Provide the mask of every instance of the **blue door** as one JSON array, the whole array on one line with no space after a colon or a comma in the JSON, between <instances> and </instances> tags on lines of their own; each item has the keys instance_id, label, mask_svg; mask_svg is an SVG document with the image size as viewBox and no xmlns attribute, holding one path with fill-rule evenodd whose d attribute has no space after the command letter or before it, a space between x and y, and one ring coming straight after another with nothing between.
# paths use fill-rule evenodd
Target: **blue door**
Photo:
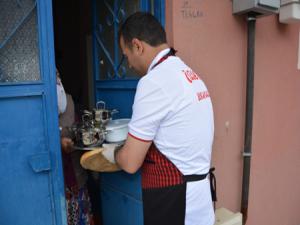
<instances>
[{"instance_id":1,"label":"blue door","mask_svg":"<svg viewBox=\"0 0 300 225\"><path fill-rule=\"evenodd\" d=\"M123 62L118 41L118 29L127 16L137 11L148 11L155 15L164 24L164 1L156 0L133 0L129 1L121 0L94 0L93 13L94 18L93 31L94 69L95 101L103 100L107 103L106 106L111 109L118 109L119 111L115 118L130 118L132 113L132 106L138 79L137 75ZM101 192L102 214L104 225L143 225L141 183L140 172L132 176L123 172L117 172L115 173L101 173Z\"/></svg>"},{"instance_id":2,"label":"blue door","mask_svg":"<svg viewBox=\"0 0 300 225\"><path fill-rule=\"evenodd\" d=\"M52 5L51 0L0 0L0 7L1 11L0 16L0 225L59 225L66 224L65 204L60 150L55 83L55 74L52 20Z\"/></svg>"}]
</instances>

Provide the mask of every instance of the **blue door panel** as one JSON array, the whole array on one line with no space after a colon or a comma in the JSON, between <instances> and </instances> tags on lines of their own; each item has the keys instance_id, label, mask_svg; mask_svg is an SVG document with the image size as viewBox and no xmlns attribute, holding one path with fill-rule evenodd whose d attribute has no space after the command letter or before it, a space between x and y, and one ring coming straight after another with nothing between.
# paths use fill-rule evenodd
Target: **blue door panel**
<instances>
[{"instance_id":1,"label":"blue door panel","mask_svg":"<svg viewBox=\"0 0 300 225\"><path fill-rule=\"evenodd\" d=\"M141 179L140 172L138 172L134 175L132 175L122 171L118 172L112 173L102 173L101 179L101 183L109 185L117 191L122 192L131 196L137 200L140 201L142 200L141 196L141 188L140 183L141 185Z\"/></svg>"},{"instance_id":2,"label":"blue door panel","mask_svg":"<svg viewBox=\"0 0 300 225\"><path fill-rule=\"evenodd\" d=\"M102 201L103 207L102 205L103 221L104 225L115 225L119 224L126 225L143 225L143 219L142 202L137 200L131 196L115 190L115 189L108 185L102 183L101 193ZM115 207L106 207L108 203Z\"/></svg>"},{"instance_id":3,"label":"blue door panel","mask_svg":"<svg viewBox=\"0 0 300 225\"><path fill-rule=\"evenodd\" d=\"M0 220L0 224L32 224L32 218L35 218L34 224L52 224L52 217L51 212L52 210L50 190L49 169L50 171L49 159L46 144L47 143L44 129L42 125L46 119L44 117L43 96L32 96L30 97L0 98L0 116L1 120L0 133L0 155L1 161L0 168L1 180L0 203L1 213ZM46 161L39 161L39 170L34 171L32 167L32 157L47 153L45 157L42 158ZM43 171L37 174L36 171Z\"/></svg>"},{"instance_id":4,"label":"blue door panel","mask_svg":"<svg viewBox=\"0 0 300 225\"><path fill-rule=\"evenodd\" d=\"M114 119L119 118L130 118L132 113L132 106L136 89L137 81L137 80L119 80L117 81L99 81L97 86L97 90L96 92L97 94L96 99L105 101L106 103L107 108L112 109L116 109L120 112L114 115Z\"/></svg>"},{"instance_id":5,"label":"blue door panel","mask_svg":"<svg viewBox=\"0 0 300 225\"><path fill-rule=\"evenodd\" d=\"M0 114L1 121L0 134L2 140L10 137L15 139L16 138L22 138L31 139L38 138L44 135L44 130L40 123L44 123L43 107L42 96L29 96L25 97L19 96L21 97L7 98L0 97L0 105L1 109Z\"/></svg>"},{"instance_id":6,"label":"blue door panel","mask_svg":"<svg viewBox=\"0 0 300 225\"><path fill-rule=\"evenodd\" d=\"M105 101L107 104L108 109L116 109L119 111L118 113L113 115L113 119L122 118L130 118L132 113L132 107L135 91L127 91L125 92L121 90L105 89L107 90L101 90L103 91L97 93L97 99L100 100ZM129 106L127 107L123 107L123 105Z\"/></svg>"},{"instance_id":7,"label":"blue door panel","mask_svg":"<svg viewBox=\"0 0 300 225\"><path fill-rule=\"evenodd\" d=\"M0 33L3 34L0 40L0 168L0 225L66 225L66 218L62 171L61 152L59 144L59 137L57 103L55 85L56 81L55 74L52 20L52 0L30 0L22 1L0 0L1 13Z\"/></svg>"}]
</instances>

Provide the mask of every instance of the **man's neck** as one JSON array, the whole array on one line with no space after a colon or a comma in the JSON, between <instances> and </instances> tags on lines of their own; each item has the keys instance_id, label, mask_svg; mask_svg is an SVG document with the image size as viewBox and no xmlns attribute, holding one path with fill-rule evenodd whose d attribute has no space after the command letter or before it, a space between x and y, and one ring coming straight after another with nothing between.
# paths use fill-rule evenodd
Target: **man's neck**
<instances>
[{"instance_id":1,"label":"man's neck","mask_svg":"<svg viewBox=\"0 0 300 225\"><path fill-rule=\"evenodd\" d=\"M156 47L153 48L153 53L151 57L152 57L151 63L157 55L163 50L171 47L168 46L168 44L163 44L161 45L160 45Z\"/></svg>"},{"instance_id":2,"label":"man's neck","mask_svg":"<svg viewBox=\"0 0 300 225\"><path fill-rule=\"evenodd\" d=\"M161 51L165 49L170 48L168 45L169 44L163 43L165 44L162 44L158 46L149 48L148 55L146 62L146 66L147 67L146 70L147 68L146 72L154 59Z\"/></svg>"}]
</instances>

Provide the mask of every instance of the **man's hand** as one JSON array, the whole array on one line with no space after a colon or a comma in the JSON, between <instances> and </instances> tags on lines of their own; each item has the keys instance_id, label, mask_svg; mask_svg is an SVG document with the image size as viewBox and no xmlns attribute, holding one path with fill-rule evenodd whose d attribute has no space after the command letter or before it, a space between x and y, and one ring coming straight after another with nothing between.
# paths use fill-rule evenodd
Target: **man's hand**
<instances>
[{"instance_id":1,"label":"man's hand","mask_svg":"<svg viewBox=\"0 0 300 225\"><path fill-rule=\"evenodd\" d=\"M74 145L73 141L69 138L65 137L62 137L61 140L61 145L62 149L65 153L69 153L73 151L73 147Z\"/></svg>"}]
</instances>

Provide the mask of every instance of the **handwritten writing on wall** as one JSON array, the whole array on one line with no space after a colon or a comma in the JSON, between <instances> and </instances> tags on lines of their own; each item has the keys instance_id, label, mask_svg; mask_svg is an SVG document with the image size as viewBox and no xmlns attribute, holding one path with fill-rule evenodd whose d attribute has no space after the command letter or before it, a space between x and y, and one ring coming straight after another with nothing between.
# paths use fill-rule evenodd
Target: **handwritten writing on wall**
<instances>
[{"instance_id":1,"label":"handwritten writing on wall","mask_svg":"<svg viewBox=\"0 0 300 225\"><path fill-rule=\"evenodd\" d=\"M199 8L193 7L193 3L192 5L191 0L185 0L181 2L183 3L182 4L180 10L181 17L184 19L197 19L203 17L203 10L202 12ZM198 1L200 0L196 0Z\"/></svg>"}]
</instances>

